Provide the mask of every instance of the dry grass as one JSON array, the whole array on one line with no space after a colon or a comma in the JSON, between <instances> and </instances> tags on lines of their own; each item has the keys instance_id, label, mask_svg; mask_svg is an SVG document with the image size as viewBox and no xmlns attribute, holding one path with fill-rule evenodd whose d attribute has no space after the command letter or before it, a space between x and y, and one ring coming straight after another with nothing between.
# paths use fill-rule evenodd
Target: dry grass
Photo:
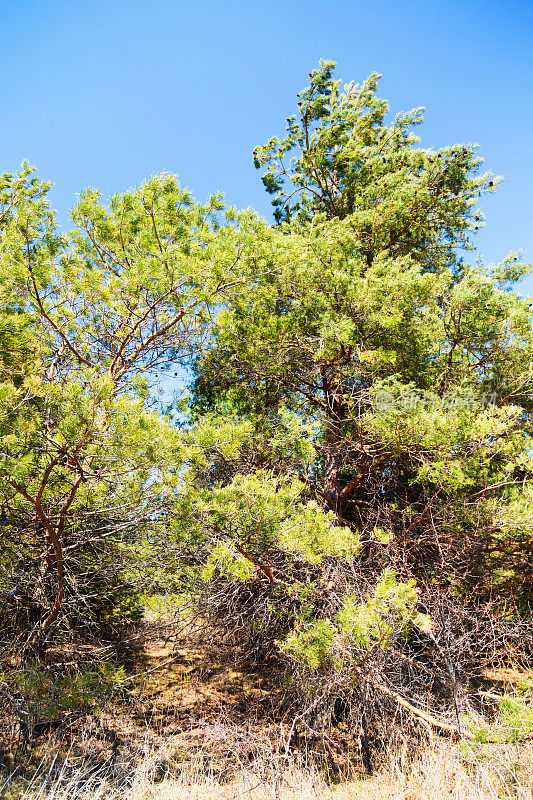
<instances>
[{"instance_id":1,"label":"dry grass","mask_svg":"<svg viewBox=\"0 0 533 800\"><path fill-rule=\"evenodd\" d=\"M62 762L43 763L31 779L24 780L15 773L4 778L0 794L3 800L157 800L236 800L241 797L250 800L411 800L533 800L533 745L500 747L460 745L443 742L438 742L423 751L420 757L410 762L399 756L375 775L328 786L323 776L310 769L300 769L282 756L241 765L226 783L213 764L206 763L205 758L176 764L171 749L147 750L134 765L129 761L105 763L93 768L68 758Z\"/></svg>"}]
</instances>

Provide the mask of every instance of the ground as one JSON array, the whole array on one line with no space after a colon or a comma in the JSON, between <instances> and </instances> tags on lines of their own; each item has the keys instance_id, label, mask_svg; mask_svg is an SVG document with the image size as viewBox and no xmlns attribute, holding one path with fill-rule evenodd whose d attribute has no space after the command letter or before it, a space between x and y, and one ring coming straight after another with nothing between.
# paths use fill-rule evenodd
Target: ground
<instances>
[{"instance_id":1,"label":"ground","mask_svg":"<svg viewBox=\"0 0 533 800\"><path fill-rule=\"evenodd\" d=\"M133 648L121 692L105 709L74 720L63 729L43 731L27 752L17 752L17 769L13 771L13 761L5 757L5 780L0 776L0 799L95 800L106 798L133 800L233 800L242 796L255 800L311 800L419 800L449 798L460 800L533 800L533 741L510 745L485 745L455 742L435 736L415 753L400 749L371 776L364 774L358 757L348 761L342 748L358 739L342 729L322 742L320 769L311 764L315 744L310 736L299 753L290 750L291 721L272 718L270 699L277 689L278 677L267 670L262 674L254 673L236 653L231 667L223 649L216 641L178 634L165 613L147 610L136 634L138 646ZM486 672L487 683L497 692L524 679L525 672L510 664Z\"/></svg>"}]
</instances>

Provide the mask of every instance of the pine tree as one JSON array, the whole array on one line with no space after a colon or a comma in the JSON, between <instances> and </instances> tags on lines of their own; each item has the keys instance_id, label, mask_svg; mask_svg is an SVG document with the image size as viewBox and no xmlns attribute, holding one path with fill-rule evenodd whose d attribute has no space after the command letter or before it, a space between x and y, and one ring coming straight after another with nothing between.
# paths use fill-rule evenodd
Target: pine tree
<instances>
[{"instance_id":1,"label":"pine tree","mask_svg":"<svg viewBox=\"0 0 533 800\"><path fill-rule=\"evenodd\" d=\"M277 226L261 238L256 279L238 294L219 317L213 348L198 367L197 395L209 404L222 398L234 408L272 420L282 405L315 432L308 438L318 457L297 472L311 497L336 516L337 522L375 542L374 529L383 529L395 558L426 580L438 570L440 583L488 594L495 583L521 589L523 603L533 589L533 565L530 560L528 522L531 505L532 337L530 304L509 286L529 269L513 254L495 268L465 263L457 248L472 249L471 235L483 222L475 200L498 183L490 174L478 175L480 161L472 145L457 145L436 151L420 147L410 129L421 122L420 109L400 115L386 125L387 102L376 98L377 74L360 85L341 86L332 76L333 62L321 62L300 97L298 115L288 119L287 135L254 150L256 166L266 165L265 186L275 197ZM289 457L286 470L295 468Z\"/></svg>"}]
</instances>

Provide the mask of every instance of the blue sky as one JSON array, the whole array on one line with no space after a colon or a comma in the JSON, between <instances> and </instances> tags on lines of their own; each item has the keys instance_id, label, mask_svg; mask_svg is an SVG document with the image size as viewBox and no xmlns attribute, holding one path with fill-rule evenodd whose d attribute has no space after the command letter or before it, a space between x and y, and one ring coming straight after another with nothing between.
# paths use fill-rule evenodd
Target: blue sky
<instances>
[{"instance_id":1,"label":"blue sky","mask_svg":"<svg viewBox=\"0 0 533 800\"><path fill-rule=\"evenodd\" d=\"M360 80L374 70L383 74L379 94L389 99L392 112L426 106L426 123L418 132L427 147L462 142L478 142L487 168L506 178L496 195L482 203L488 225L477 237L479 252L489 263L501 259L509 250L522 248L533 261L532 189L533 71L533 0L463 0L379 0L375 2L295 0L236 0L187 2L148 0L0 0L0 41L2 64L0 87L0 171L15 171L24 157L37 166L41 175L54 181L52 200L65 226L77 193L91 184L107 194L126 189L157 171L175 172L200 200L221 189L230 203L240 207L252 206L270 218L270 203L251 161L252 147L283 131L285 118L295 110L296 93L306 85L307 74L321 57L337 60L339 78ZM533 295L533 278L527 278L522 290Z\"/></svg>"}]
</instances>

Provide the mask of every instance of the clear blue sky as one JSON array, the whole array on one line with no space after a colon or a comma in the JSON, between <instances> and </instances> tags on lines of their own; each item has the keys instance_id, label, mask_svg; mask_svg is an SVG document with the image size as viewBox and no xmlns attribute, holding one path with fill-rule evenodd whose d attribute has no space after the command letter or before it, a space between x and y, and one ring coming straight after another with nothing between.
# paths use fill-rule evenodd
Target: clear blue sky
<instances>
[{"instance_id":1,"label":"clear blue sky","mask_svg":"<svg viewBox=\"0 0 533 800\"><path fill-rule=\"evenodd\" d=\"M41 175L54 181L52 200L64 225L77 193L91 184L108 194L125 189L158 171L174 171L199 199L221 189L230 203L240 207L252 206L270 218L270 205L251 160L252 147L283 131L285 118L295 110L295 93L306 85L307 74L321 57L337 60L339 78L360 80L374 70L383 74L379 93L390 100L392 113L423 104L427 110L422 135L424 145L440 146L457 142L478 142L487 167L506 178L496 195L482 203L488 224L478 237L479 251L489 263L500 259L510 250L522 248L533 261L533 168L531 147L533 126L533 0L379 0L375 2L295 0L198 0L194 3L165 0L0 0L0 40L2 64L0 84L0 171L15 171L24 157L37 166ZM522 289L533 295L533 278L528 278Z\"/></svg>"}]
</instances>

